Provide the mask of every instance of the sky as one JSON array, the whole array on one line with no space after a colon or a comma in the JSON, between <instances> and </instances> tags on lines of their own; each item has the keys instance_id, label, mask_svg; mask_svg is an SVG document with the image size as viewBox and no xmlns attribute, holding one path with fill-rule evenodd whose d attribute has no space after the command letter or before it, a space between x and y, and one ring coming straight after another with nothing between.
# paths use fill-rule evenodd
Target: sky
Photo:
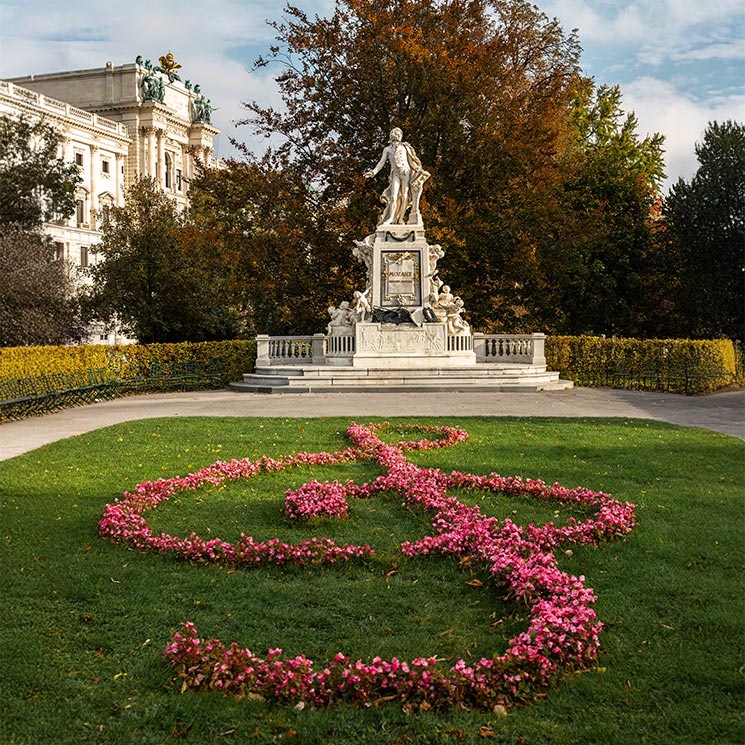
<instances>
[{"instance_id":1,"label":"sky","mask_svg":"<svg viewBox=\"0 0 745 745\"><path fill-rule=\"evenodd\" d=\"M240 103L255 100L264 105L280 105L271 67L252 72L253 62L272 45L274 33L265 21L281 19L283 3L270 0L183 0L178 3L145 3L140 0L0 0L0 79L31 74L102 67L110 60L116 65L132 63L138 54L155 61L169 50L182 66L182 77L200 85L215 109L211 121L223 131L216 143L216 156L226 158L236 155L228 139L233 137L259 150L262 141L250 138L247 128L234 125L246 115ZM664 191L680 177L689 180L698 168L694 148L710 121L732 119L745 124L745 4L744 0L536 0L542 13L558 18L566 32L576 28L583 51L582 69L599 84L620 84L625 110L636 112L640 136L660 131L665 137L667 175ZM308 15L331 15L333 0L294 0Z\"/></svg>"}]
</instances>

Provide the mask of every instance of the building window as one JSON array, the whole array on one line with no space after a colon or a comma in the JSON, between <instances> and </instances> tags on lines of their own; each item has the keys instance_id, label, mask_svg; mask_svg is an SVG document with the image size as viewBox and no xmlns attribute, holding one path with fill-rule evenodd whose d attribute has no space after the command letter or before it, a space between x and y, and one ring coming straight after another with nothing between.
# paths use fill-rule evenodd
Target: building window
<instances>
[{"instance_id":1,"label":"building window","mask_svg":"<svg viewBox=\"0 0 745 745\"><path fill-rule=\"evenodd\" d=\"M89 254L87 246L80 246L80 264L82 268L87 268L89 265Z\"/></svg>"},{"instance_id":2,"label":"building window","mask_svg":"<svg viewBox=\"0 0 745 745\"><path fill-rule=\"evenodd\" d=\"M106 159L102 159L101 165L102 173L108 176L110 173L110 161Z\"/></svg>"},{"instance_id":3,"label":"building window","mask_svg":"<svg viewBox=\"0 0 745 745\"><path fill-rule=\"evenodd\" d=\"M75 152L75 164L81 167L84 165L84 156L82 152Z\"/></svg>"},{"instance_id":4,"label":"building window","mask_svg":"<svg viewBox=\"0 0 745 745\"><path fill-rule=\"evenodd\" d=\"M177 191L181 192L182 190L182 170L180 169L176 169L176 187Z\"/></svg>"},{"instance_id":5,"label":"building window","mask_svg":"<svg viewBox=\"0 0 745 745\"><path fill-rule=\"evenodd\" d=\"M64 259L64 243L60 242L54 242L54 256L55 260L60 261Z\"/></svg>"},{"instance_id":6,"label":"building window","mask_svg":"<svg viewBox=\"0 0 745 745\"><path fill-rule=\"evenodd\" d=\"M165 155L165 188L168 189L172 188L171 170L172 168L172 158L167 152Z\"/></svg>"},{"instance_id":7,"label":"building window","mask_svg":"<svg viewBox=\"0 0 745 745\"><path fill-rule=\"evenodd\" d=\"M77 226L82 226L85 222L85 201L82 199L76 199L76 220Z\"/></svg>"}]
</instances>

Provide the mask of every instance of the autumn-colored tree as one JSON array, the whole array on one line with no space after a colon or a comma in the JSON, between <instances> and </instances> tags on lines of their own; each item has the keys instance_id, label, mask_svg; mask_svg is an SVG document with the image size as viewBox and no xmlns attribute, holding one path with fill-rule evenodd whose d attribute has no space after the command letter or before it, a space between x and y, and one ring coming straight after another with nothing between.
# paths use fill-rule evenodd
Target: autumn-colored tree
<instances>
[{"instance_id":1,"label":"autumn-colored tree","mask_svg":"<svg viewBox=\"0 0 745 745\"><path fill-rule=\"evenodd\" d=\"M20 225L33 230L44 221L69 217L75 210L75 187L82 180L75 164L65 162L58 154L63 136L52 125L42 120L33 120L23 116L15 118L3 114L0 118L0 224L11 224Z\"/></svg>"},{"instance_id":2,"label":"autumn-colored tree","mask_svg":"<svg viewBox=\"0 0 745 745\"><path fill-rule=\"evenodd\" d=\"M277 78L285 107L282 111L249 103L248 123L257 132L284 137L276 152L278 163L315 189L315 204L337 236L331 245L315 245L313 251L334 253L324 264L331 268L340 260L352 266L351 241L373 231L380 184L365 182L361 174L375 163L393 125L402 127L432 176L425 192L423 211L430 241L441 243L446 251L441 273L466 300L471 322L483 328L518 326L524 303L519 290L534 273L536 240L541 225L554 219L544 206L556 184L556 156L566 148L568 117L578 76L578 40L527 2L495 0L348 0L338 3L330 18L309 18L299 8L287 7L287 21L274 24L279 43L260 64L281 63Z\"/></svg>"},{"instance_id":3,"label":"autumn-colored tree","mask_svg":"<svg viewBox=\"0 0 745 745\"><path fill-rule=\"evenodd\" d=\"M310 333L321 331L327 321L326 308L351 293L353 273L348 258L349 250L341 239L335 222L338 212L320 199L318 192L291 167L281 168L268 156L262 160L228 161L222 169L206 169L192 182L190 218L199 230L208 233L213 246L219 246L220 260L229 277L227 291L233 303L242 311L248 333Z\"/></svg>"}]
</instances>

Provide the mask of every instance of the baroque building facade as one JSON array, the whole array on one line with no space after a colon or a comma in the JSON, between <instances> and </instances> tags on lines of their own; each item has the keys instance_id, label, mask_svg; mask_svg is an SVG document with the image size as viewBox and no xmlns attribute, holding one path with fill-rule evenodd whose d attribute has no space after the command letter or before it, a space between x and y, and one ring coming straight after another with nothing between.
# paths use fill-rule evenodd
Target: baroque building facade
<instances>
[{"instance_id":1,"label":"baroque building facade","mask_svg":"<svg viewBox=\"0 0 745 745\"><path fill-rule=\"evenodd\" d=\"M100 68L33 75L0 81L0 114L41 118L58 129L63 137L63 159L78 164L82 180L76 191L76 212L67 220L46 224L45 229L54 241L58 257L83 270L96 261L94 246L101 240L100 225L102 215L109 206L123 206L127 189L140 177L154 178L161 189L182 208L187 205L189 184L199 164L215 166L214 141L221 131L211 124L211 105L198 86L182 80L175 70L180 67L169 53L155 66L138 56L134 63L116 66L111 62ZM110 329L96 329L88 343L121 343L125 339L118 333L115 320Z\"/></svg>"}]
</instances>

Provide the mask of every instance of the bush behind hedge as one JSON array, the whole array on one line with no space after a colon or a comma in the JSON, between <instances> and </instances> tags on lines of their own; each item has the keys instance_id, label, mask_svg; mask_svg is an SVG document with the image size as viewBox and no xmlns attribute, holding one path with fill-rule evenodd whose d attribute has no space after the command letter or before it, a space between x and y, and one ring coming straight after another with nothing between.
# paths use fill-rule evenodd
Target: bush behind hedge
<instances>
[{"instance_id":1,"label":"bush behind hedge","mask_svg":"<svg viewBox=\"0 0 745 745\"><path fill-rule=\"evenodd\" d=\"M705 393L743 382L737 372L735 348L732 342L724 339L714 340L662 339L644 340L625 338L551 336L546 339L546 358L549 369L560 371L562 378L571 379L576 385L592 387L621 387L644 390L663 390L686 394Z\"/></svg>"},{"instance_id":2,"label":"bush behind hedge","mask_svg":"<svg viewBox=\"0 0 745 745\"><path fill-rule=\"evenodd\" d=\"M97 369L107 369L113 378L128 380L137 377L142 369L156 363L193 362L208 369L214 360L220 360L221 382L226 386L231 382L241 380L242 374L253 370L256 354L256 344L254 340L234 340L215 342L110 346L103 345L69 346L15 347L0 348L0 379L30 378L58 373L69 373Z\"/></svg>"}]
</instances>

